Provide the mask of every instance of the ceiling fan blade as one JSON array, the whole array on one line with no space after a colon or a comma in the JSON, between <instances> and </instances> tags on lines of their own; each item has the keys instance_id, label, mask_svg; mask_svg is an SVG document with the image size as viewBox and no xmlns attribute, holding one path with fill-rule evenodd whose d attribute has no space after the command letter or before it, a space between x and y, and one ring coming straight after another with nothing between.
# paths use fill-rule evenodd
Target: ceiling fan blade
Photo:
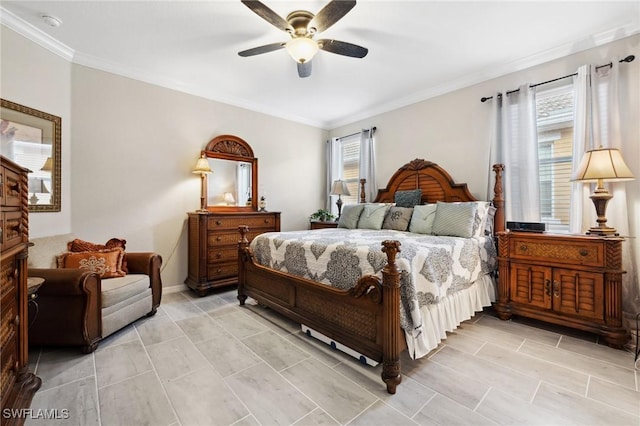
<instances>
[{"instance_id":1,"label":"ceiling fan blade","mask_svg":"<svg viewBox=\"0 0 640 426\"><path fill-rule=\"evenodd\" d=\"M310 76L311 75L312 67L312 63L313 62L310 61L303 63L297 63L297 68L299 77L301 78L305 78Z\"/></svg>"},{"instance_id":2,"label":"ceiling fan blade","mask_svg":"<svg viewBox=\"0 0 640 426\"><path fill-rule=\"evenodd\" d=\"M362 58L366 56L369 49L353 44L336 40L328 39L323 39L317 41L319 48L325 51L337 54L351 57Z\"/></svg>"},{"instance_id":3,"label":"ceiling fan blade","mask_svg":"<svg viewBox=\"0 0 640 426\"><path fill-rule=\"evenodd\" d=\"M246 57L262 54L281 49L287 44L284 42L279 42L257 47L239 52L238 53L239 56Z\"/></svg>"},{"instance_id":4,"label":"ceiling fan blade","mask_svg":"<svg viewBox=\"0 0 640 426\"><path fill-rule=\"evenodd\" d=\"M349 1L337 0L333 0L317 13L309 24L309 28L314 27L317 32L321 32L329 28L350 11L356 4L356 0Z\"/></svg>"},{"instance_id":5,"label":"ceiling fan blade","mask_svg":"<svg viewBox=\"0 0 640 426\"><path fill-rule=\"evenodd\" d=\"M261 2L256 0L241 0L243 4L265 20L273 25L279 29L284 31L291 30L291 28L287 22L287 21Z\"/></svg>"}]
</instances>

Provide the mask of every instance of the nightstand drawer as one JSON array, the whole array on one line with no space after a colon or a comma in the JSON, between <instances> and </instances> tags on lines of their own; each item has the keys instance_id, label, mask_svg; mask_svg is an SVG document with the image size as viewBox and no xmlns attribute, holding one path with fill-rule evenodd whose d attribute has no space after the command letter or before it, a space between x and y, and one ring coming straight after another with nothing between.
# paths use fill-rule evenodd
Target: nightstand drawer
<instances>
[{"instance_id":1,"label":"nightstand drawer","mask_svg":"<svg viewBox=\"0 0 640 426\"><path fill-rule=\"evenodd\" d=\"M521 259L541 261L558 262L565 264L572 264L594 266L604 266L605 261L604 256L604 246L595 240L591 243L584 241L575 242L565 241L554 241L553 239L541 240L522 238L511 238L510 256L515 259Z\"/></svg>"},{"instance_id":2,"label":"nightstand drawer","mask_svg":"<svg viewBox=\"0 0 640 426\"><path fill-rule=\"evenodd\" d=\"M228 248L221 248L209 249L207 258L209 263L214 263L227 262L233 260L237 260L238 256L238 248L235 246Z\"/></svg>"},{"instance_id":3,"label":"nightstand drawer","mask_svg":"<svg viewBox=\"0 0 640 426\"><path fill-rule=\"evenodd\" d=\"M210 265L208 268L208 279L211 280L220 279L220 278L236 276L238 273L238 266L236 261L235 263L218 265Z\"/></svg>"},{"instance_id":4,"label":"nightstand drawer","mask_svg":"<svg viewBox=\"0 0 640 426\"><path fill-rule=\"evenodd\" d=\"M208 232L208 245L217 247L222 246L234 245L234 248L237 254L237 246L238 242L240 239L240 232ZM247 238L251 241L256 236L263 232L257 231L247 233Z\"/></svg>"}]
</instances>

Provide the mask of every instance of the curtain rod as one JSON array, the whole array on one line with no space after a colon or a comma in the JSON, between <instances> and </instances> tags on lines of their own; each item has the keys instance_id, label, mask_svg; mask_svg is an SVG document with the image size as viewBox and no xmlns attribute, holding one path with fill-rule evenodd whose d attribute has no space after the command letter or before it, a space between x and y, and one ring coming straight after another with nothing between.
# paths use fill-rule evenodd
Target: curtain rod
<instances>
[{"instance_id":1,"label":"curtain rod","mask_svg":"<svg viewBox=\"0 0 640 426\"><path fill-rule=\"evenodd\" d=\"M560 77L546 81L530 85L530 87L535 87L553 82L567 78L572 77L577 75L577 72L572 74ZM620 60L619 63L627 63L631 62L635 59L635 55L630 55ZM596 66L596 70L602 68L606 67L610 67L613 65L611 61L610 63L598 66ZM482 97L480 102L484 102L493 98L493 96L487 97ZM506 92L507 95L517 92L520 90L519 88Z\"/></svg>"},{"instance_id":2,"label":"curtain rod","mask_svg":"<svg viewBox=\"0 0 640 426\"><path fill-rule=\"evenodd\" d=\"M347 135L337 138L340 139L346 138L357 135L361 133L363 133L361 132L367 129L363 129L362 131L358 132L348 135ZM372 132L374 132L378 129L375 126L371 128Z\"/></svg>"}]
</instances>

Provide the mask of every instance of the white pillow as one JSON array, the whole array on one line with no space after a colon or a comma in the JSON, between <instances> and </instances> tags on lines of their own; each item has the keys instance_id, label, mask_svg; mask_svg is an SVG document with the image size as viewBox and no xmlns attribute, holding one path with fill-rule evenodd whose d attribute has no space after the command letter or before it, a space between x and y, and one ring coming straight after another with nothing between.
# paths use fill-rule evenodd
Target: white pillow
<instances>
[{"instance_id":1,"label":"white pillow","mask_svg":"<svg viewBox=\"0 0 640 426\"><path fill-rule=\"evenodd\" d=\"M434 222L437 205L435 204L429 204L425 205L416 205L413 209L411 220L409 227L410 232L425 234L432 234L432 230Z\"/></svg>"}]
</instances>

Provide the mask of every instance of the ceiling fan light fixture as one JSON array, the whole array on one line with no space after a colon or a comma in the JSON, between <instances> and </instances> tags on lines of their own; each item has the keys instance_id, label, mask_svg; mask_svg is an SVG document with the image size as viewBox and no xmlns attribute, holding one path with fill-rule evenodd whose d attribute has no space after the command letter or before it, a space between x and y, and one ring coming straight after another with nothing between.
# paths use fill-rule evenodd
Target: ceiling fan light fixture
<instances>
[{"instance_id":1,"label":"ceiling fan light fixture","mask_svg":"<svg viewBox=\"0 0 640 426\"><path fill-rule=\"evenodd\" d=\"M311 60L316 53L320 49L318 45L315 41L310 38L306 37L297 37L293 38L286 43L286 50L295 61L299 63L305 63Z\"/></svg>"}]
</instances>

